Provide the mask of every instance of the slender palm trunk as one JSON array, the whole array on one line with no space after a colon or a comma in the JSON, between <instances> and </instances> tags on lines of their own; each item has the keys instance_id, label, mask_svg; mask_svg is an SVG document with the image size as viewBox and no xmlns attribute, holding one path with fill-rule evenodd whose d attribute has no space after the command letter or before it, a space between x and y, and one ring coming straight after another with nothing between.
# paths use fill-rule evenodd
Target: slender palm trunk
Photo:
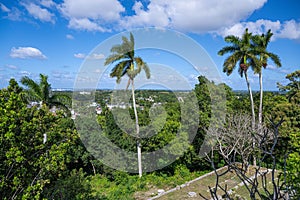
<instances>
[{"instance_id":1,"label":"slender palm trunk","mask_svg":"<svg viewBox=\"0 0 300 200\"><path fill-rule=\"evenodd\" d=\"M137 111L136 107L135 96L134 80L132 79L131 78L132 90L133 105L135 118L136 127L137 141L137 145L138 161L138 165L139 177L142 177L142 169L141 152L141 146L139 134L139 127Z\"/></svg>"},{"instance_id":2,"label":"slender palm trunk","mask_svg":"<svg viewBox=\"0 0 300 200\"><path fill-rule=\"evenodd\" d=\"M252 129L254 132L255 128L255 119L254 104L252 92L250 85L250 83L248 79L247 72L245 71L244 73L247 85L250 98L251 109L252 117L252 121L251 126L252 124ZM256 157L254 154L253 159L253 165L256 166ZM255 142L253 139L253 146L255 146Z\"/></svg>"},{"instance_id":3,"label":"slender palm trunk","mask_svg":"<svg viewBox=\"0 0 300 200\"><path fill-rule=\"evenodd\" d=\"M254 131L255 127L255 119L254 104L252 92L250 85L250 81L249 83L248 77L246 72L244 72L246 81L249 94L250 98L251 109L252 117L252 128Z\"/></svg>"},{"instance_id":4,"label":"slender palm trunk","mask_svg":"<svg viewBox=\"0 0 300 200\"><path fill-rule=\"evenodd\" d=\"M260 71L259 75L260 91L260 102L259 107L258 122L259 124L258 125L260 130L262 123L262 116L263 102L262 103L263 99L263 87L262 78L262 74Z\"/></svg>"}]
</instances>

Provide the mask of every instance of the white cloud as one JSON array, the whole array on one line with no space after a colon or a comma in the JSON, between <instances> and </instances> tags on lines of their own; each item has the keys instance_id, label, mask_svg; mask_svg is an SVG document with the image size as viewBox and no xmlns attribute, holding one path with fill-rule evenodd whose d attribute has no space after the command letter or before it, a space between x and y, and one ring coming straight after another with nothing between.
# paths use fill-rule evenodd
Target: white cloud
<instances>
[{"instance_id":1,"label":"white cloud","mask_svg":"<svg viewBox=\"0 0 300 200\"><path fill-rule=\"evenodd\" d=\"M96 68L95 73L100 73L104 70L97 69Z\"/></svg>"},{"instance_id":2,"label":"white cloud","mask_svg":"<svg viewBox=\"0 0 300 200\"><path fill-rule=\"evenodd\" d=\"M95 54L90 55L86 58L91 59L99 60L105 58L104 54L99 54L93 53Z\"/></svg>"},{"instance_id":3,"label":"white cloud","mask_svg":"<svg viewBox=\"0 0 300 200\"><path fill-rule=\"evenodd\" d=\"M86 56L85 54L81 53L77 53L73 55L75 56L74 57L81 59L85 59L85 58L89 59L98 60L103 59L105 56L102 54L98 54L96 53L89 55Z\"/></svg>"},{"instance_id":4,"label":"white cloud","mask_svg":"<svg viewBox=\"0 0 300 200\"><path fill-rule=\"evenodd\" d=\"M220 32L219 30L219 34L223 36L231 35L242 36L242 35L247 27L249 31L250 32L252 32L254 34L261 34L267 32L268 29L270 29L274 32L275 32L280 29L281 25L279 20L276 21L264 20L261 19L254 22L245 22L234 24L233 26L222 28Z\"/></svg>"},{"instance_id":5,"label":"white cloud","mask_svg":"<svg viewBox=\"0 0 300 200\"><path fill-rule=\"evenodd\" d=\"M282 26L282 29L278 35L279 38L297 39L300 39L300 21L298 24L295 20L291 20L289 21L285 21Z\"/></svg>"},{"instance_id":6,"label":"white cloud","mask_svg":"<svg viewBox=\"0 0 300 200\"><path fill-rule=\"evenodd\" d=\"M82 0L75 0L77 1L69 0L63 0L65 1L58 6L59 9L66 18L69 19L69 28L84 30L93 31L109 31L101 26L103 25L120 20L120 13L126 10L125 9L118 0L88 0L90 1Z\"/></svg>"},{"instance_id":7,"label":"white cloud","mask_svg":"<svg viewBox=\"0 0 300 200\"><path fill-rule=\"evenodd\" d=\"M81 53L78 53L74 54L75 59L76 58L83 59L85 58L85 54Z\"/></svg>"},{"instance_id":8,"label":"white cloud","mask_svg":"<svg viewBox=\"0 0 300 200\"><path fill-rule=\"evenodd\" d=\"M39 49L31 47L21 47L15 48L14 46L11 50L10 55L13 58L20 58L24 59L28 58L45 59L46 59L46 57Z\"/></svg>"},{"instance_id":9,"label":"white cloud","mask_svg":"<svg viewBox=\"0 0 300 200\"><path fill-rule=\"evenodd\" d=\"M170 23L170 22L168 14L163 5L158 5L155 3L150 3L148 6L148 11L146 11L141 2L136 2L133 7L132 9L134 10L136 14L132 16L128 16L123 19L120 23L122 27L127 28L143 26L169 27Z\"/></svg>"},{"instance_id":10,"label":"white cloud","mask_svg":"<svg viewBox=\"0 0 300 200\"><path fill-rule=\"evenodd\" d=\"M48 10L37 5L32 3L28 4L23 4L29 13L36 19L38 19L44 22L49 22L54 23L54 18L53 20L54 15L48 11Z\"/></svg>"},{"instance_id":11,"label":"white cloud","mask_svg":"<svg viewBox=\"0 0 300 200\"><path fill-rule=\"evenodd\" d=\"M74 39L74 36L70 34L68 34L67 33L66 38L71 40Z\"/></svg>"},{"instance_id":12,"label":"white cloud","mask_svg":"<svg viewBox=\"0 0 300 200\"><path fill-rule=\"evenodd\" d=\"M232 35L241 36L244 32L247 27L250 33L251 32L254 34L261 34L267 32L270 28L274 34L275 35L271 38L274 39L279 38L296 39L300 39L300 22L298 23L294 20L287 21L283 22L278 21L273 21L260 19L254 22L241 22L225 28L222 28L216 33L224 37L228 35Z\"/></svg>"},{"instance_id":13,"label":"white cloud","mask_svg":"<svg viewBox=\"0 0 300 200\"><path fill-rule=\"evenodd\" d=\"M286 74L290 73L290 71L285 69L279 68L273 65L269 65L265 68L268 70L271 70L276 72Z\"/></svg>"},{"instance_id":14,"label":"white cloud","mask_svg":"<svg viewBox=\"0 0 300 200\"><path fill-rule=\"evenodd\" d=\"M13 65L6 65L8 68L13 69L14 69L14 70L18 68L17 66Z\"/></svg>"},{"instance_id":15,"label":"white cloud","mask_svg":"<svg viewBox=\"0 0 300 200\"><path fill-rule=\"evenodd\" d=\"M49 8L54 6L57 4L51 0L41 0L40 4L45 7Z\"/></svg>"},{"instance_id":16,"label":"white cloud","mask_svg":"<svg viewBox=\"0 0 300 200\"><path fill-rule=\"evenodd\" d=\"M149 26L167 27L190 32L201 33L209 31L213 31L217 30L221 27L232 25L246 18L256 10L262 7L267 0L259 0L255 1L251 0L246 0L242 3L238 0L209 0L211 1L203 0L193 0L187 1L175 0L151 0L147 7L145 9L140 2L136 2L133 7L135 15L126 17L120 24L126 28L131 27L142 26L140 25Z\"/></svg>"},{"instance_id":17,"label":"white cloud","mask_svg":"<svg viewBox=\"0 0 300 200\"><path fill-rule=\"evenodd\" d=\"M98 23L93 22L87 18L75 19L77 18L72 18L69 22L69 23L68 27L74 29L82 30L93 31L98 31L103 32L108 31L97 24Z\"/></svg>"},{"instance_id":18,"label":"white cloud","mask_svg":"<svg viewBox=\"0 0 300 200\"><path fill-rule=\"evenodd\" d=\"M57 70L53 70L51 73L51 78L53 78L57 80L67 79L69 80L73 80L74 78L74 77L71 73L67 71Z\"/></svg>"},{"instance_id":19,"label":"white cloud","mask_svg":"<svg viewBox=\"0 0 300 200\"><path fill-rule=\"evenodd\" d=\"M17 73L21 76L30 76L31 73L27 71L21 71Z\"/></svg>"},{"instance_id":20,"label":"white cloud","mask_svg":"<svg viewBox=\"0 0 300 200\"><path fill-rule=\"evenodd\" d=\"M12 9L8 9L5 5L0 3L0 7L2 11L7 13L7 15L3 17L6 18L10 20L17 21L25 21L26 19L23 15L22 17L22 13L18 8L14 7L10 8Z\"/></svg>"},{"instance_id":21,"label":"white cloud","mask_svg":"<svg viewBox=\"0 0 300 200\"><path fill-rule=\"evenodd\" d=\"M4 12L10 12L10 8L9 10L4 4L0 3L0 9Z\"/></svg>"},{"instance_id":22,"label":"white cloud","mask_svg":"<svg viewBox=\"0 0 300 200\"><path fill-rule=\"evenodd\" d=\"M65 0L63 1L65 2L60 5L60 9L63 13L65 15L68 17L73 18L83 18L98 19L102 19L108 21L114 21L119 19L120 17L120 12L126 11L125 10L125 8L116 0L109 0L111 1L103 0L88 0L90 1L82 0Z\"/></svg>"}]
</instances>

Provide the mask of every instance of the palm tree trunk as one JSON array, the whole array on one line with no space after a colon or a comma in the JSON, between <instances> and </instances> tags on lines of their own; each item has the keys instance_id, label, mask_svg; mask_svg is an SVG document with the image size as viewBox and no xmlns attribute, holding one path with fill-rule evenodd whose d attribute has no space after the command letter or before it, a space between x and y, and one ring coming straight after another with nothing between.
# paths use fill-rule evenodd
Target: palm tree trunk
<instances>
[{"instance_id":1,"label":"palm tree trunk","mask_svg":"<svg viewBox=\"0 0 300 200\"><path fill-rule=\"evenodd\" d=\"M259 127L260 128L261 128L262 122L262 111L263 107L262 109L263 101L262 103L263 99L263 91L262 74L260 71L259 75L260 91L260 99L259 110L258 119L259 125L258 123Z\"/></svg>"},{"instance_id":2,"label":"palm tree trunk","mask_svg":"<svg viewBox=\"0 0 300 200\"><path fill-rule=\"evenodd\" d=\"M247 73L245 72L244 72L247 85L248 90L250 97L251 110L252 116L252 128L254 131L255 127L255 119L254 104L252 92L250 85L250 83L248 79Z\"/></svg>"},{"instance_id":3,"label":"palm tree trunk","mask_svg":"<svg viewBox=\"0 0 300 200\"><path fill-rule=\"evenodd\" d=\"M138 161L138 165L139 177L142 177L142 169L141 152L141 146L139 134L139 127L137 111L136 107L135 96L134 80L132 79L131 78L132 90L132 94L133 104L135 119L136 127L137 141L137 147Z\"/></svg>"},{"instance_id":4,"label":"palm tree trunk","mask_svg":"<svg viewBox=\"0 0 300 200\"><path fill-rule=\"evenodd\" d=\"M250 83L248 79L247 73L245 70L244 73L247 85L250 98L251 109L252 117L252 121L251 126L252 124L252 129L254 132L255 128L255 119L254 104L252 92L250 85ZM253 159L253 165L256 166L256 157L254 154ZM255 146L255 142L253 139L253 147Z\"/></svg>"}]
</instances>

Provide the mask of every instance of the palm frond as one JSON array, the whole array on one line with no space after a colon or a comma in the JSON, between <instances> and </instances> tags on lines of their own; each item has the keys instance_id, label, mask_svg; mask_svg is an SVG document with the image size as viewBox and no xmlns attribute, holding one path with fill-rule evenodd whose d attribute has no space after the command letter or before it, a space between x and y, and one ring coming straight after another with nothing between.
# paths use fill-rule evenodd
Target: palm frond
<instances>
[{"instance_id":1,"label":"palm frond","mask_svg":"<svg viewBox=\"0 0 300 200\"><path fill-rule=\"evenodd\" d=\"M115 65L112 70L110 74L110 77L115 77L117 78L117 82L119 83L121 79L121 77L125 75L130 67L132 62L131 60L126 60L122 61Z\"/></svg>"},{"instance_id":2,"label":"palm frond","mask_svg":"<svg viewBox=\"0 0 300 200\"><path fill-rule=\"evenodd\" d=\"M50 102L60 102L67 106L71 106L72 104L72 100L70 96L63 94L59 94L57 93L53 95L49 98Z\"/></svg>"},{"instance_id":3,"label":"palm frond","mask_svg":"<svg viewBox=\"0 0 300 200\"><path fill-rule=\"evenodd\" d=\"M105 66L121 60L124 59L125 59L123 54L112 54L110 55L106 58L106 59L104 63Z\"/></svg>"},{"instance_id":4,"label":"palm frond","mask_svg":"<svg viewBox=\"0 0 300 200\"><path fill-rule=\"evenodd\" d=\"M41 91L39 85L34 81L27 76L21 78L21 83L26 86L29 90L33 90L36 94L41 95Z\"/></svg>"},{"instance_id":5,"label":"palm frond","mask_svg":"<svg viewBox=\"0 0 300 200\"><path fill-rule=\"evenodd\" d=\"M230 56L225 59L223 66L223 72L227 74L225 75L231 75L231 74L235 68L238 61L239 61L240 57L238 56L235 55L237 54L234 54Z\"/></svg>"},{"instance_id":6,"label":"palm frond","mask_svg":"<svg viewBox=\"0 0 300 200\"><path fill-rule=\"evenodd\" d=\"M232 53L238 50L238 47L234 45L235 46L228 46L224 47L220 50L218 51L218 55L222 56L227 53Z\"/></svg>"},{"instance_id":7,"label":"palm frond","mask_svg":"<svg viewBox=\"0 0 300 200\"><path fill-rule=\"evenodd\" d=\"M135 57L134 60L136 64L137 68L137 71L135 72L140 73L142 69L143 71L144 69L147 78L149 79L150 77L150 69L146 62L143 61L141 57Z\"/></svg>"},{"instance_id":8,"label":"palm frond","mask_svg":"<svg viewBox=\"0 0 300 200\"><path fill-rule=\"evenodd\" d=\"M228 35L230 36L226 36L224 40L226 40L224 41L228 43L237 44L235 45L239 44L240 40L240 38L236 36L232 35Z\"/></svg>"},{"instance_id":9,"label":"palm frond","mask_svg":"<svg viewBox=\"0 0 300 200\"><path fill-rule=\"evenodd\" d=\"M281 61L278 55L277 55L273 53L269 52L268 55L275 64L277 67L281 67L282 65L281 66Z\"/></svg>"},{"instance_id":10,"label":"palm frond","mask_svg":"<svg viewBox=\"0 0 300 200\"><path fill-rule=\"evenodd\" d=\"M49 99L51 92L51 86L48 82L48 76L41 74L40 75L40 81L39 88L40 86L42 100L47 103Z\"/></svg>"},{"instance_id":11,"label":"palm frond","mask_svg":"<svg viewBox=\"0 0 300 200\"><path fill-rule=\"evenodd\" d=\"M262 68L262 63L255 55L251 54L247 55L247 64L248 62L250 67L251 65L251 68L254 72L256 74L260 73Z\"/></svg>"},{"instance_id":12,"label":"palm frond","mask_svg":"<svg viewBox=\"0 0 300 200\"><path fill-rule=\"evenodd\" d=\"M265 46L266 48L268 44L271 40L272 35L273 37L273 32L272 34L271 30L270 28L264 37L263 35Z\"/></svg>"}]
</instances>

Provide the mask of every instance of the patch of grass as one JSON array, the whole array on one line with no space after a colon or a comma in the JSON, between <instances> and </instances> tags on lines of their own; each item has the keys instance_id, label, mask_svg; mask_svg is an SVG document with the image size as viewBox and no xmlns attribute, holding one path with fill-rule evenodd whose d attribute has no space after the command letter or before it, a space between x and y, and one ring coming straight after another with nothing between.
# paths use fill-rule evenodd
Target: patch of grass
<instances>
[{"instance_id":1,"label":"patch of grass","mask_svg":"<svg viewBox=\"0 0 300 200\"><path fill-rule=\"evenodd\" d=\"M103 199L112 200L118 199L120 200L124 199L128 200L135 199L140 200L144 199L148 199L149 197L157 195L157 190L162 189L167 190L182 184L188 181L198 177L208 172L207 171L197 172L191 172L184 166L178 166L173 176L168 176L167 174L163 174L151 173L143 175L141 179L136 175L129 175L123 172L116 172L114 175L114 181L109 180L106 176L98 175L91 177L91 184L93 188L96 193L95 195L103 197Z\"/></svg>"},{"instance_id":2,"label":"patch of grass","mask_svg":"<svg viewBox=\"0 0 300 200\"><path fill-rule=\"evenodd\" d=\"M208 186L209 187L214 188L215 186L216 177L214 173L194 182L185 187L160 197L159 200L169 200L178 199L182 200L189 199L189 200L194 199L203 199L199 194L203 195L204 197L209 199L211 198L209 190ZM244 199L250 199L248 191L247 192L246 186L240 186L238 185L242 182L234 172L230 172L220 177L219 180L221 186L225 187L226 184L227 186L227 191L231 189L232 189L232 197L234 198L241 197ZM196 192L198 196L194 197L190 197L188 196L188 192ZM250 176L254 174L254 168L250 168L248 175ZM218 194L222 196L223 193L219 188L218 190ZM267 177L268 180L271 180L271 174L268 174ZM260 191L264 191L260 183L259 187ZM271 183L269 182L267 186L271 189Z\"/></svg>"}]
</instances>

